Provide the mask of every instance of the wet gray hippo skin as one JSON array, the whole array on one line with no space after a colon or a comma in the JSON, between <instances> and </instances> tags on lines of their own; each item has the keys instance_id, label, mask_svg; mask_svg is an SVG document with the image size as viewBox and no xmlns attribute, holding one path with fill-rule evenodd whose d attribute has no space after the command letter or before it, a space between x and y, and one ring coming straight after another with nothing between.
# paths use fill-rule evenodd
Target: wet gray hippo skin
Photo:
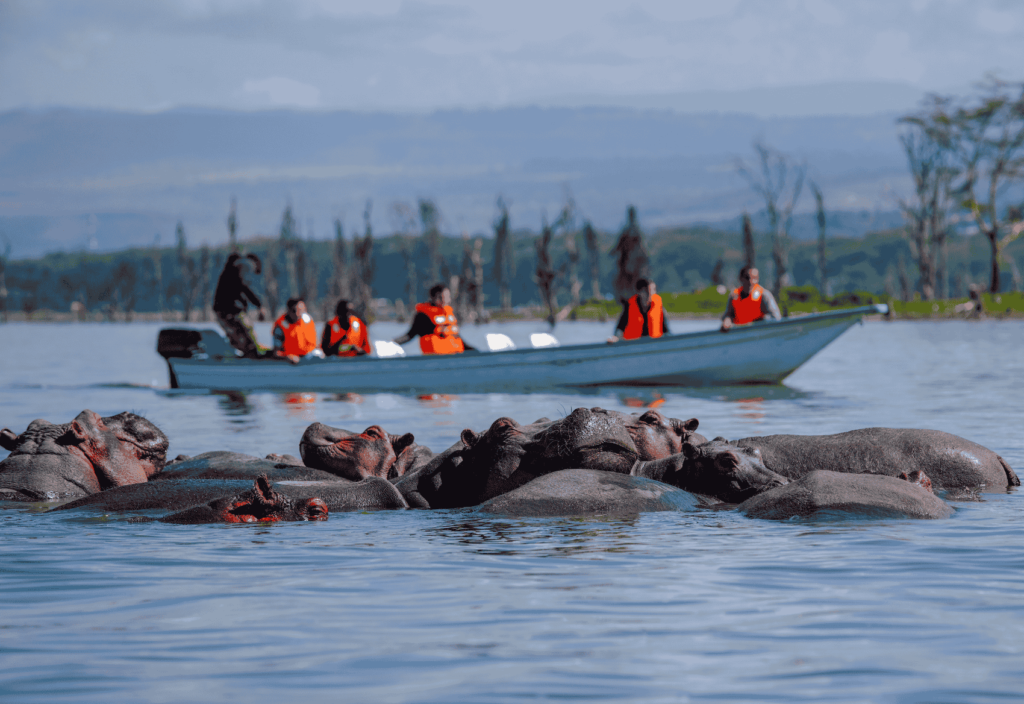
<instances>
[{"instance_id":1,"label":"wet gray hippo skin","mask_svg":"<svg viewBox=\"0 0 1024 704\"><path fill-rule=\"evenodd\" d=\"M131 413L123 413L109 417L102 417L87 409L68 424L55 424L40 419L33 421L20 436L7 429L0 430L0 443L12 453L0 463L0 499L31 501L92 494L114 487L146 482L163 468L168 444L166 436L148 420Z\"/></svg>"},{"instance_id":2,"label":"wet gray hippo skin","mask_svg":"<svg viewBox=\"0 0 1024 704\"><path fill-rule=\"evenodd\" d=\"M582 408L557 421L543 419L523 426L510 418L499 418L483 434L465 429L458 444L397 480L396 484L413 507L434 508L451 508L473 506L513 490L540 476L564 469L589 469L628 474L639 461L659 459L678 452L685 443L705 439L695 433L698 423L696 419L685 421L667 418L655 411L633 415L597 408Z\"/></svg>"},{"instance_id":3,"label":"wet gray hippo skin","mask_svg":"<svg viewBox=\"0 0 1024 704\"><path fill-rule=\"evenodd\" d=\"M289 460L288 456L270 455L266 460L239 453L220 451L215 451L177 460L166 465L163 471L151 478L151 482L162 482L172 480L248 480L251 484L259 475L265 475L272 481L292 480L297 481L343 481L334 474L321 470L309 468Z\"/></svg>"},{"instance_id":4,"label":"wet gray hippo skin","mask_svg":"<svg viewBox=\"0 0 1024 704\"><path fill-rule=\"evenodd\" d=\"M867 428L838 434L817 436L783 435L744 438L735 442L737 446L760 450L764 466L793 480L815 470L896 476L902 472L924 471L938 488L949 489L976 487L984 491L1000 492L1011 486L1019 486L1020 482L1015 473L1001 457L985 447L951 434L933 430Z\"/></svg>"},{"instance_id":5,"label":"wet gray hippo skin","mask_svg":"<svg viewBox=\"0 0 1024 704\"><path fill-rule=\"evenodd\" d=\"M371 426L361 433L331 427L321 423L314 423L308 427L300 441L300 456L307 467L323 470L349 480L357 481L369 476L397 478L412 462L416 452L413 435L409 433L400 436L390 435L377 425ZM401 462L397 460L407 451Z\"/></svg>"},{"instance_id":6,"label":"wet gray hippo skin","mask_svg":"<svg viewBox=\"0 0 1024 704\"><path fill-rule=\"evenodd\" d=\"M521 517L632 515L645 512L694 510L702 505L701 499L693 494L657 481L611 472L582 469L566 469L542 476L512 491L484 502L474 510L487 514Z\"/></svg>"},{"instance_id":7,"label":"wet gray hippo skin","mask_svg":"<svg viewBox=\"0 0 1024 704\"><path fill-rule=\"evenodd\" d=\"M215 499L204 505L196 506L160 519L170 523L242 523L326 520L329 512L347 511L403 509L409 508L399 491L387 480L372 476L358 482L339 481L325 482L279 482L272 485L265 477L259 477L249 490L242 493Z\"/></svg>"},{"instance_id":8,"label":"wet gray hippo skin","mask_svg":"<svg viewBox=\"0 0 1024 704\"><path fill-rule=\"evenodd\" d=\"M842 473L829 471L813 471L785 485L757 495L738 505L738 511L752 518L783 520L798 517L819 518L852 515L871 518L906 518L929 519L947 518L953 514L953 509L923 485L931 483L919 472L915 482L883 475Z\"/></svg>"},{"instance_id":9,"label":"wet gray hippo skin","mask_svg":"<svg viewBox=\"0 0 1024 704\"><path fill-rule=\"evenodd\" d=\"M115 488L90 496L80 498L56 508L51 511L85 510L118 513L141 511L177 511L196 509L195 519L185 522L207 522L211 520L197 520L204 511L215 511L209 506L226 500L242 501L240 497L253 488L255 479L171 479ZM281 495L296 500L320 499L330 511L403 509L408 507L398 490L389 481L374 477L358 482L352 482L331 476L330 481L271 480L262 476Z\"/></svg>"},{"instance_id":10,"label":"wet gray hippo skin","mask_svg":"<svg viewBox=\"0 0 1024 704\"><path fill-rule=\"evenodd\" d=\"M637 463L632 470L632 475L656 480L704 496L728 503L738 503L755 495L785 485L789 480L765 467L757 450L736 446L720 438L702 443L688 442L684 444L683 452L664 459Z\"/></svg>"}]
</instances>

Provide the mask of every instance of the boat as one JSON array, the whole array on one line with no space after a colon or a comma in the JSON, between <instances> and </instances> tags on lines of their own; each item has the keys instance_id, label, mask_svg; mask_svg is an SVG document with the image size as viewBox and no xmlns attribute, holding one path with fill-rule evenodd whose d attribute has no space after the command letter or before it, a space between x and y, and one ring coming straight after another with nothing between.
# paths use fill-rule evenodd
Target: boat
<instances>
[{"instance_id":1,"label":"boat","mask_svg":"<svg viewBox=\"0 0 1024 704\"><path fill-rule=\"evenodd\" d=\"M627 341L559 346L549 335L544 347L495 351L468 352L463 354L305 359L294 365L283 359L241 359L217 330L163 329L158 337L158 351L169 364L171 388L243 392L248 391L358 393L376 392L413 393L523 392L547 389L604 386L704 386L779 383L865 315L887 313L887 306L880 304L798 316L735 327L727 333L714 330Z\"/></svg>"}]
</instances>

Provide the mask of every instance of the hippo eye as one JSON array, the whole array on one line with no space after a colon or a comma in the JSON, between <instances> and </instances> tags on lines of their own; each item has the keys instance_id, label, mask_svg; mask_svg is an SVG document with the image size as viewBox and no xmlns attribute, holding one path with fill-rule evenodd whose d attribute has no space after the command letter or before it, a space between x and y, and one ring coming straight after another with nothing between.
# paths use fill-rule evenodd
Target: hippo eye
<instances>
[{"instance_id":1,"label":"hippo eye","mask_svg":"<svg viewBox=\"0 0 1024 704\"><path fill-rule=\"evenodd\" d=\"M653 411L647 411L638 418L642 422L653 424L661 424L662 420L662 416L658 413Z\"/></svg>"},{"instance_id":2,"label":"hippo eye","mask_svg":"<svg viewBox=\"0 0 1024 704\"><path fill-rule=\"evenodd\" d=\"M315 498L309 500L306 507L306 512L307 520L327 520L329 511L327 505L321 499Z\"/></svg>"}]
</instances>

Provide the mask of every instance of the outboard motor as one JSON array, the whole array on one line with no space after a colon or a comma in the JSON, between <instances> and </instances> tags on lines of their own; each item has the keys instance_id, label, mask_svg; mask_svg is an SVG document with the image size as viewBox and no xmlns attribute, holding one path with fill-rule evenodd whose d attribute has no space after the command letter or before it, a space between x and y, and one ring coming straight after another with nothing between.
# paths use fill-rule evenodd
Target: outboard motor
<instances>
[{"instance_id":1,"label":"outboard motor","mask_svg":"<svg viewBox=\"0 0 1024 704\"><path fill-rule=\"evenodd\" d=\"M168 328L159 331L157 345L157 352L167 360L174 358L197 359L214 359L233 358L241 355L218 331L210 329L201 330ZM178 388L177 380L172 367L168 362L171 388Z\"/></svg>"}]
</instances>

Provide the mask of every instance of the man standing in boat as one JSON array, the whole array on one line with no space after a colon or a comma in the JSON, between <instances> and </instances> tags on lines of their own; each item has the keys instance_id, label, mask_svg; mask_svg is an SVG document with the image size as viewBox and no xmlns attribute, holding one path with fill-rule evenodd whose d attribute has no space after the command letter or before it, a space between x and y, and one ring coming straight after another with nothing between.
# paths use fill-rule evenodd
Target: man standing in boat
<instances>
[{"instance_id":1,"label":"man standing in boat","mask_svg":"<svg viewBox=\"0 0 1024 704\"><path fill-rule=\"evenodd\" d=\"M261 264L258 256L252 253L242 257L238 252L230 254L216 285L213 302L213 309L219 324L226 334L232 346L242 352L244 357L253 359L260 358L266 349L259 346L251 323L248 319L247 312L250 302L259 309L259 320L264 320L264 314L260 300L244 281L243 274L246 260L252 262L255 274L259 275L261 271Z\"/></svg>"},{"instance_id":2,"label":"man standing in boat","mask_svg":"<svg viewBox=\"0 0 1024 704\"><path fill-rule=\"evenodd\" d=\"M318 345L315 324L308 314L304 300L300 298L292 298L287 301L287 311L277 319L272 329L274 344L274 352L276 356L287 358L292 364L296 364L304 357L310 356L323 357L323 352L319 350Z\"/></svg>"},{"instance_id":3,"label":"man standing in boat","mask_svg":"<svg viewBox=\"0 0 1024 704\"><path fill-rule=\"evenodd\" d=\"M626 302L612 337L608 338L608 343L615 343L621 339L630 340L646 337L657 338L669 332L661 297L656 292L656 285L641 277L636 283L637 293Z\"/></svg>"},{"instance_id":4,"label":"man standing in boat","mask_svg":"<svg viewBox=\"0 0 1024 704\"><path fill-rule=\"evenodd\" d=\"M722 318L721 331L726 332L734 325L742 325L762 320L773 319L781 319L781 315L778 305L770 291L763 288L759 285L759 273L756 268L744 266L741 270L739 275L741 286L731 292L725 313Z\"/></svg>"},{"instance_id":5,"label":"man standing in boat","mask_svg":"<svg viewBox=\"0 0 1024 704\"><path fill-rule=\"evenodd\" d=\"M340 299L336 307L336 316L325 324L321 338L321 348L326 356L353 357L371 353L371 347L366 323L350 312L348 300Z\"/></svg>"},{"instance_id":6,"label":"man standing in boat","mask_svg":"<svg viewBox=\"0 0 1024 704\"><path fill-rule=\"evenodd\" d=\"M416 311L409 332L393 341L401 346L419 335L421 351L425 354L453 354L475 350L462 340L459 334L458 322L451 305L451 292L445 284L438 284L429 289L430 301L416 305Z\"/></svg>"}]
</instances>

